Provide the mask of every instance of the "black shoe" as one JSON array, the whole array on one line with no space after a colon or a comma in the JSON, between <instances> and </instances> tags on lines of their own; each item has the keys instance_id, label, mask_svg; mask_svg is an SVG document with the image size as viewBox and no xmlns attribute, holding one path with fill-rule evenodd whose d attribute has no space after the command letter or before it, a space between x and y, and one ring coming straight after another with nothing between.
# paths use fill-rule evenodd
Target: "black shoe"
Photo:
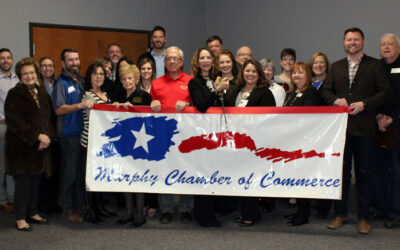
<instances>
[{"instance_id":1,"label":"black shoe","mask_svg":"<svg viewBox=\"0 0 400 250\"><path fill-rule=\"evenodd\" d=\"M297 213L294 213L292 214L283 215L285 216L283 217L287 219L290 220L294 219L297 215Z\"/></svg>"},{"instance_id":2,"label":"black shoe","mask_svg":"<svg viewBox=\"0 0 400 250\"><path fill-rule=\"evenodd\" d=\"M38 224L42 225L46 224L49 224L49 220L45 218L40 219L42 220L37 220L29 217L25 219L27 220L26 221L27 223Z\"/></svg>"},{"instance_id":3,"label":"black shoe","mask_svg":"<svg viewBox=\"0 0 400 250\"><path fill-rule=\"evenodd\" d=\"M385 219L383 226L384 224L384 227L388 229L392 229L400 227L400 221L399 219L391 218L386 220Z\"/></svg>"},{"instance_id":4,"label":"black shoe","mask_svg":"<svg viewBox=\"0 0 400 250\"><path fill-rule=\"evenodd\" d=\"M99 216L91 215L86 217L86 221L90 222L94 224L99 225L105 224L105 221Z\"/></svg>"},{"instance_id":5,"label":"black shoe","mask_svg":"<svg viewBox=\"0 0 400 250\"><path fill-rule=\"evenodd\" d=\"M134 220L133 216L126 216L128 217L124 217L118 220L117 223L121 225L123 225L129 222L132 222Z\"/></svg>"},{"instance_id":6,"label":"black shoe","mask_svg":"<svg viewBox=\"0 0 400 250\"><path fill-rule=\"evenodd\" d=\"M287 225L292 226L300 226L308 223L308 218L304 218L300 216L296 216L296 217L292 219L287 222Z\"/></svg>"},{"instance_id":7,"label":"black shoe","mask_svg":"<svg viewBox=\"0 0 400 250\"><path fill-rule=\"evenodd\" d=\"M199 226L204 227L221 227L222 225L220 221L219 223L219 221L215 219L210 219L212 220L199 220L198 222Z\"/></svg>"},{"instance_id":8,"label":"black shoe","mask_svg":"<svg viewBox=\"0 0 400 250\"><path fill-rule=\"evenodd\" d=\"M172 214L170 213L162 213L160 217L159 222L162 224L167 224L171 222L172 218Z\"/></svg>"},{"instance_id":9,"label":"black shoe","mask_svg":"<svg viewBox=\"0 0 400 250\"><path fill-rule=\"evenodd\" d=\"M224 210L220 212L220 216L224 216L228 215L232 213L237 209L233 208L229 208L231 209Z\"/></svg>"},{"instance_id":10,"label":"black shoe","mask_svg":"<svg viewBox=\"0 0 400 250\"><path fill-rule=\"evenodd\" d=\"M181 222L185 224L190 223L193 221L192 215L188 212L182 212L180 216L180 218Z\"/></svg>"},{"instance_id":11,"label":"black shoe","mask_svg":"<svg viewBox=\"0 0 400 250\"><path fill-rule=\"evenodd\" d=\"M252 221L248 221L242 220L239 225L239 226L244 227L249 227L251 226L256 222Z\"/></svg>"},{"instance_id":12,"label":"black shoe","mask_svg":"<svg viewBox=\"0 0 400 250\"><path fill-rule=\"evenodd\" d=\"M237 216L234 220L234 222L241 223L242 222L242 218L240 215L238 218Z\"/></svg>"},{"instance_id":13,"label":"black shoe","mask_svg":"<svg viewBox=\"0 0 400 250\"><path fill-rule=\"evenodd\" d=\"M16 227L16 229L19 231L29 232L33 230L33 228L28 224L26 224L26 226L22 228L18 228L17 224Z\"/></svg>"},{"instance_id":14,"label":"black shoe","mask_svg":"<svg viewBox=\"0 0 400 250\"><path fill-rule=\"evenodd\" d=\"M136 228L140 227L146 223L146 218L143 214L142 216L136 216L134 222L133 221L132 226L134 226Z\"/></svg>"},{"instance_id":15,"label":"black shoe","mask_svg":"<svg viewBox=\"0 0 400 250\"><path fill-rule=\"evenodd\" d=\"M118 215L115 213L111 212L107 210L103 207L100 206L98 209L98 212L100 216L107 217L115 217Z\"/></svg>"},{"instance_id":16,"label":"black shoe","mask_svg":"<svg viewBox=\"0 0 400 250\"><path fill-rule=\"evenodd\" d=\"M328 216L329 212L318 211L316 217L318 219L326 219Z\"/></svg>"}]
</instances>

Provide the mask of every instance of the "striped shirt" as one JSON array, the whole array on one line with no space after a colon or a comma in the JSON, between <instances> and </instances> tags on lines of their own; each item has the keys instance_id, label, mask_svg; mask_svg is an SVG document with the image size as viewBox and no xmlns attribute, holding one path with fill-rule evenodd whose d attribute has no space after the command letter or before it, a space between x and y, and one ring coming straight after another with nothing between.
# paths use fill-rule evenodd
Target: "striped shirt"
<instances>
[{"instance_id":1,"label":"striped shirt","mask_svg":"<svg viewBox=\"0 0 400 250\"><path fill-rule=\"evenodd\" d=\"M85 109L83 112L83 129L81 134L80 143L82 147L87 148L88 140L89 120L89 109ZM86 91L81 101L90 100L94 103L99 104L110 104L111 102L108 97L106 93L104 94L107 96L107 100L103 100L102 98L98 96L94 93L90 91Z\"/></svg>"}]
</instances>

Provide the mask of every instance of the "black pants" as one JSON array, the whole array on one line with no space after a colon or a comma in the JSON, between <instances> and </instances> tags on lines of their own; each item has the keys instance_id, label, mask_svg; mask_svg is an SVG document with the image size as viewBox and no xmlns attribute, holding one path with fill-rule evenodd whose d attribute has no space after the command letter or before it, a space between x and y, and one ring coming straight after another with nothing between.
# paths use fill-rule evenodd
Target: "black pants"
<instances>
[{"instance_id":1,"label":"black pants","mask_svg":"<svg viewBox=\"0 0 400 250\"><path fill-rule=\"evenodd\" d=\"M240 201L241 215L243 221L250 221L254 222L259 221L261 217L259 209L259 201L258 197L240 197Z\"/></svg>"},{"instance_id":2,"label":"black pants","mask_svg":"<svg viewBox=\"0 0 400 250\"><path fill-rule=\"evenodd\" d=\"M346 217L348 212L347 207L351 180L352 158L354 156L355 171L356 183L358 216L360 220L367 220L369 217L370 197L371 173L371 163L373 152L373 148L374 140L373 136L354 136L347 134L344 153L342 189L342 200L335 201L334 205L335 209L335 215L338 216Z\"/></svg>"},{"instance_id":3,"label":"black pants","mask_svg":"<svg viewBox=\"0 0 400 250\"><path fill-rule=\"evenodd\" d=\"M15 191L14 204L16 220L22 220L29 216L29 217L38 214L37 204L38 202L38 196L39 186L41 175L14 175L15 187Z\"/></svg>"},{"instance_id":4,"label":"black pants","mask_svg":"<svg viewBox=\"0 0 400 250\"><path fill-rule=\"evenodd\" d=\"M206 221L211 221L216 219L215 214L215 198L214 196L202 195L195 195L194 198L194 216L197 221L208 222Z\"/></svg>"}]
</instances>

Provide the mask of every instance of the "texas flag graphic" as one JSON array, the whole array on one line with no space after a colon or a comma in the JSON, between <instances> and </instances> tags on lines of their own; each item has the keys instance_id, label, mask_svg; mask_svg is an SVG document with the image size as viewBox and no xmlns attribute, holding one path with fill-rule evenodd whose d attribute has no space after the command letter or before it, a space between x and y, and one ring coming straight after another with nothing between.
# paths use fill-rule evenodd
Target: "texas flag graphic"
<instances>
[{"instance_id":1,"label":"texas flag graphic","mask_svg":"<svg viewBox=\"0 0 400 250\"><path fill-rule=\"evenodd\" d=\"M191 194L285 197L323 198L338 199L341 193L341 180L344 144L347 121L347 112L337 107L292 109L278 108L258 108L254 109L226 108L226 122L224 122L222 111L217 108L210 109L208 113L202 114L191 108L185 108L184 112L178 113L172 111L156 114L146 107L135 107L130 110L118 109L110 105L96 105L90 114L89 140L86 181L88 190L93 191L140 192Z\"/></svg>"}]
</instances>

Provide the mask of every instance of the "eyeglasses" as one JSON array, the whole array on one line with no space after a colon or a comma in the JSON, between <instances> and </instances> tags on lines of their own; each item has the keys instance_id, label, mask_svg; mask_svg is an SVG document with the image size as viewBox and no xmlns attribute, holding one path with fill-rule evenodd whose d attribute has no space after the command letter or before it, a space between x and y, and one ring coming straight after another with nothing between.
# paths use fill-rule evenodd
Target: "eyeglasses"
<instances>
[{"instance_id":1,"label":"eyeglasses","mask_svg":"<svg viewBox=\"0 0 400 250\"><path fill-rule=\"evenodd\" d=\"M285 57L281 59L283 60L281 61L289 62L293 62L296 60L292 57Z\"/></svg>"},{"instance_id":2,"label":"eyeglasses","mask_svg":"<svg viewBox=\"0 0 400 250\"><path fill-rule=\"evenodd\" d=\"M31 71L29 72L25 72L20 75L24 77L31 75L36 75L36 72L35 71Z\"/></svg>"},{"instance_id":3,"label":"eyeglasses","mask_svg":"<svg viewBox=\"0 0 400 250\"><path fill-rule=\"evenodd\" d=\"M100 76L101 77L105 75L104 73L98 73L94 72L93 71L92 76Z\"/></svg>"},{"instance_id":4,"label":"eyeglasses","mask_svg":"<svg viewBox=\"0 0 400 250\"><path fill-rule=\"evenodd\" d=\"M247 56L248 57L252 57L252 54L250 53L239 53L238 55L239 57L243 57Z\"/></svg>"},{"instance_id":5,"label":"eyeglasses","mask_svg":"<svg viewBox=\"0 0 400 250\"><path fill-rule=\"evenodd\" d=\"M41 64L40 67L43 68L52 68L55 67L51 64Z\"/></svg>"},{"instance_id":6,"label":"eyeglasses","mask_svg":"<svg viewBox=\"0 0 400 250\"><path fill-rule=\"evenodd\" d=\"M165 60L169 62L176 62L180 60L181 60L181 58L175 57L166 57Z\"/></svg>"}]
</instances>

